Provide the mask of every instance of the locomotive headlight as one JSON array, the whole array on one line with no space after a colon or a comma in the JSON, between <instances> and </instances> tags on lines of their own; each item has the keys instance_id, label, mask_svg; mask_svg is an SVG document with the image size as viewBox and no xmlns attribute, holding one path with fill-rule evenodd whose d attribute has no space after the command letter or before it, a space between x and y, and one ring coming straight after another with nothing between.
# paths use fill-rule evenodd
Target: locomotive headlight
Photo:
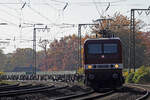
<instances>
[{"instance_id":1,"label":"locomotive headlight","mask_svg":"<svg viewBox=\"0 0 150 100\"><path fill-rule=\"evenodd\" d=\"M115 68L118 68L120 66L117 64L115 64Z\"/></svg>"},{"instance_id":2,"label":"locomotive headlight","mask_svg":"<svg viewBox=\"0 0 150 100\"><path fill-rule=\"evenodd\" d=\"M92 67L92 65L88 65L88 69L91 69Z\"/></svg>"}]
</instances>

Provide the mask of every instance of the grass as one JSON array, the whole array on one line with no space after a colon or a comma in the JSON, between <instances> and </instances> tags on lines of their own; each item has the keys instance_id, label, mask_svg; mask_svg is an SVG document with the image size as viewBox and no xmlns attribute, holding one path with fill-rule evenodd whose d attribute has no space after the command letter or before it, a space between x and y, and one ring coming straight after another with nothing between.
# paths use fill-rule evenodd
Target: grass
<instances>
[{"instance_id":1,"label":"grass","mask_svg":"<svg viewBox=\"0 0 150 100\"><path fill-rule=\"evenodd\" d=\"M0 84L11 84L9 85L13 84L17 84L17 82L15 81L10 81L0 80Z\"/></svg>"}]
</instances>

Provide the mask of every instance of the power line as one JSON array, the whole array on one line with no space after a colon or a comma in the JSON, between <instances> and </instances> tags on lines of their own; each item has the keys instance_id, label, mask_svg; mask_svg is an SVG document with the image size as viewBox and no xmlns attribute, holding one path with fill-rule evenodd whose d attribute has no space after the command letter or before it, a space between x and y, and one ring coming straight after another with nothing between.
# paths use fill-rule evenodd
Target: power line
<instances>
[{"instance_id":1,"label":"power line","mask_svg":"<svg viewBox=\"0 0 150 100\"><path fill-rule=\"evenodd\" d=\"M5 3L1 2L0 3L2 5L17 5L24 4L24 2L19 3L13 2L3 2ZM125 0L116 0L118 1L115 1L109 2L111 1L107 2L94 2L97 4L102 4L106 3L106 4L110 2L110 3L117 3L127 1ZM71 2L71 4L79 5L82 4L92 4L92 2ZM51 1L59 3L66 4L68 2L57 0L49 0ZM32 3L28 2L30 3L25 3L28 4L47 4L45 3Z\"/></svg>"},{"instance_id":2,"label":"power line","mask_svg":"<svg viewBox=\"0 0 150 100\"><path fill-rule=\"evenodd\" d=\"M11 10L13 10L19 14L19 11L16 9L10 6L6 5L0 5Z\"/></svg>"},{"instance_id":3,"label":"power line","mask_svg":"<svg viewBox=\"0 0 150 100\"><path fill-rule=\"evenodd\" d=\"M95 0L93 0L93 2L95 5L97 11L100 17L102 16L100 12L96 3Z\"/></svg>"},{"instance_id":4,"label":"power line","mask_svg":"<svg viewBox=\"0 0 150 100\"><path fill-rule=\"evenodd\" d=\"M30 9L45 19L51 22L52 22L49 18L43 15L39 12L29 6L28 6Z\"/></svg>"},{"instance_id":5,"label":"power line","mask_svg":"<svg viewBox=\"0 0 150 100\"><path fill-rule=\"evenodd\" d=\"M1 20L13 25L14 26L18 26L18 25L14 23L9 21L2 18L0 18L0 20Z\"/></svg>"},{"instance_id":6,"label":"power line","mask_svg":"<svg viewBox=\"0 0 150 100\"><path fill-rule=\"evenodd\" d=\"M103 16L105 12L106 14L106 12L109 8L110 6L110 2L109 2L106 8L103 12L102 14Z\"/></svg>"},{"instance_id":7,"label":"power line","mask_svg":"<svg viewBox=\"0 0 150 100\"><path fill-rule=\"evenodd\" d=\"M0 9L0 10L8 15L17 19L20 17L14 15L3 9Z\"/></svg>"},{"instance_id":8,"label":"power line","mask_svg":"<svg viewBox=\"0 0 150 100\"><path fill-rule=\"evenodd\" d=\"M15 18L17 21L18 19L22 20L21 17L21 15L24 16L21 14L20 13L20 17L12 14L13 13L10 13L7 11L3 9L0 9L0 10L10 16ZM4 19L0 18L0 19L12 24L16 24L15 23L8 21ZM24 19L24 21L28 22L37 23L35 22ZM16 26L18 26L17 23ZM21 12L22 14L22 11ZM18 11L18 13L19 13L19 12ZM21 23L20 22L20 24L21 24Z\"/></svg>"},{"instance_id":9,"label":"power line","mask_svg":"<svg viewBox=\"0 0 150 100\"><path fill-rule=\"evenodd\" d=\"M47 5L54 9L55 10L59 11L57 10L59 9L55 7L51 4L47 3L44 5Z\"/></svg>"},{"instance_id":10,"label":"power line","mask_svg":"<svg viewBox=\"0 0 150 100\"><path fill-rule=\"evenodd\" d=\"M66 2L56 0L49 0L51 1L61 3L68 3Z\"/></svg>"},{"instance_id":11,"label":"power line","mask_svg":"<svg viewBox=\"0 0 150 100\"><path fill-rule=\"evenodd\" d=\"M125 2L127 0L116 0L118 1L114 1L102 2L94 2L97 4L104 4L113 3L111 4L116 3ZM93 5L93 2L71 2L71 4L78 5L86 5L84 4L89 5Z\"/></svg>"},{"instance_id":12,"label":"power line","mask_svg":"<svg viewBox=\"0 0 150 100\"><path fill-rule=\"evenodd\" d=\"M12 7L6 5L4 6L3 4L2 6L11 10L13 10L17 13L14 13L18 15L18 16L14 15L11 13L5 10L0 9L3 11L3 12L11 16L12 18L12 16L18 20L19 18L20 20L19 14L21 13L16 9L15 9ZM24 19L24 21L30 23L28 22L32 23L36 23L38 22L31 21L27 19Z\"/></svg>"}]
</instances>

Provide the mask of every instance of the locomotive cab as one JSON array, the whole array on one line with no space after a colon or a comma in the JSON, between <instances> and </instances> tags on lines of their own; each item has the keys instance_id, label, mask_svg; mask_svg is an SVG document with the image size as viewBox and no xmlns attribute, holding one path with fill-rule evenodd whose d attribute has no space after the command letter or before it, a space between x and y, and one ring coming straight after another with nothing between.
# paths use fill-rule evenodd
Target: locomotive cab
<instances>
[{"instance_id":1,"label":"locomotive cab","mask_svg":"<svg viewBox=\"0 0 150 100\"><path fill-rule=\"evenodd\" d=\"M124 80L122 74L123 65L122 60L122 47L121 42L119 38L99 38L97 39L87 39L84 44L84 59L85 77L85 81L86 85L97 88L97 87L104 88L108 88L112 87L113 88L119 86L121 86L124 82Z\"/></svg>"}]
</instances>

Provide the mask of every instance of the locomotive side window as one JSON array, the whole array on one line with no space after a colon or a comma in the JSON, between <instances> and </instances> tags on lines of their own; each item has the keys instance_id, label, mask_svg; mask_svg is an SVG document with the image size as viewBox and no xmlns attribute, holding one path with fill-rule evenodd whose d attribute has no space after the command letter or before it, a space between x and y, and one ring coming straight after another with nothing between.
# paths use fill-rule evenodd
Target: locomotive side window
<instances>
[{"instance_id":1,"label":"locomotive side window","mask_svg":"<svg viewBox=\"0 0 150 100\"><path fill-rule=\"evenodd\" d=\"M102 52L102 45L100 44L88 44L88 54L101 54Z\"/></svg>"},{"instance_id":2,"label":"locomotive side window","mask_svg":"<svg viewBox=\"0 0 150 100\"><path fill-rule=\"evenodd\" d=\"M117 53L117 46L118 48L117 44L104 44L104 53Z\"/></svg>"}]
</instances>

